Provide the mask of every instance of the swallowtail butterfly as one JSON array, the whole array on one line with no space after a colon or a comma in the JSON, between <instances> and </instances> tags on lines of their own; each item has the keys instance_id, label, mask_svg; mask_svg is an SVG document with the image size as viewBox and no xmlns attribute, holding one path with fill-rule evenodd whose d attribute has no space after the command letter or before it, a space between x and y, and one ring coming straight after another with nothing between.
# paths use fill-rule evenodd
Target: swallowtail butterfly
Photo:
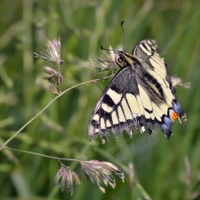
<instances>
[{"instance_id":1,"label":"swallowtail butterfly","mask_svg":"<svg viewBox=\"0 0 200 200\"><path fill-rule=\"evenodd\" d=\"M117 63L121 68L117 74L112 79L102 94L93 111L88 126L88 134L89 138L98 135L102 138L109 136L109 132L113 132L115 136L125 131L132 137L132 130L139 129L141 133L147 131L150 135L156 126L160 126L160 128L168 140L172 132L172 126L175 120L186 121L186 116L175 95L175 89L170 78L167 73L167 66L163 58L161 58L157 52L157 46L155 40L143 40L134 47L132 54L122 51L114 51L117 57L116 65Z\"/></svg>"}]
</instances>

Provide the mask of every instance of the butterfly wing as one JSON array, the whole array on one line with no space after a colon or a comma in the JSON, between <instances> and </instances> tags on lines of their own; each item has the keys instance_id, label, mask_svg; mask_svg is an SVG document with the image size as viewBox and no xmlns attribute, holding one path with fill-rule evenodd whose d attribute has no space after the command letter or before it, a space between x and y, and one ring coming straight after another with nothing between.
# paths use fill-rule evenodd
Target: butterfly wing
<instances>
[{"instance_id":1,"label":"butterfly wing","mask_svg":"<svg viewBox=\"0 0 200 200\"><path fill-rule=\"evenodd\" d=\"M122 133L124 130L130 134L132 134L131 129L132 125L138 126L138 118L141 114L137 102L137 97L139 96L139 92L135 73L131 66L127 66L119 71L114 77L109 84L103 93L98 102L91 116L88 126L88 137L92 137L99 134L101 138L109 135L109 131L112 131L116 137L118 133Z\"/></svg>"},{"instance_id":2,"label":"butterfly wing","mask_svg":"<svg viewBox=\"0 0 200 200\"><path fill-rule=\"evenodd\" d=\"M172 133L171 129L173 124L174 120L178 118L180 120L186 120L186 116L177 99L175 95L175 89L172 85L171 81L167 73L167 68L166 64L156 51L157 50L157 46L154 40L143 40L134 47L132 54L136 56L138 60L141 64L141 68L135 68L140 76L138 80L139 88L139 92L141 97L141 101L145 108L148 108L148 111L144 109L144 115L147 121L152 121L156 120L160 126L161 130L162 130L168 139Z\"/></svg>"}]
</instances>

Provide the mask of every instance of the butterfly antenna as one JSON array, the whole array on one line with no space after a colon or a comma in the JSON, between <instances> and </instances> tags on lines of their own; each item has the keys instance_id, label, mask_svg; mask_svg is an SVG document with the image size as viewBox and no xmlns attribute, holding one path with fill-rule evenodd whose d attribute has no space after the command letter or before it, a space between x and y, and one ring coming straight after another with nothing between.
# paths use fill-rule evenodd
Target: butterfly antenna
<instances>
[{"instance_id":1,"label":"butterfly antenna","mask_svg":"<svg viewBox=\"0 0 200 200\"><path fill-rule=\"evenodd\" d=\"M101 49L102 50L110 52L116 52L116 50L111 49L107 49L102 46L100 47Z\"/></svg>"},{"instance_id":2,"label":"butterfly antenna","mask_svg":"<svg viewBox=\"0 0 200 200\"><path fill-rule=\"evenodd\" d=\"M102 46L101 45L101 50L110 51L108 52L113 51L115 50L113 50L107 49Z\"/></svg>"},{"instance_id":3,"label":"butterfly antenna","mask_svg":"<svg viewBox=\"0 0 200 200\"><path fill-rule=\"evenodd\" d=\"M125 46L125 42L126 38L124 28L123 29L124 20L123 22L122 20L121 25L123 36L123 47L125 52L126 47Z\"/></svg>"},{"instance_id":4,"label":"butterfly antenna","mask_svg":"<svg viewBox=\"0 0 200 200\"><path fill-rule=\"evenodd\" d=\"M102 51L103 50L109 51L109 50L104 48L103 46L100 47Z\"/></svg>"}]
</instances>

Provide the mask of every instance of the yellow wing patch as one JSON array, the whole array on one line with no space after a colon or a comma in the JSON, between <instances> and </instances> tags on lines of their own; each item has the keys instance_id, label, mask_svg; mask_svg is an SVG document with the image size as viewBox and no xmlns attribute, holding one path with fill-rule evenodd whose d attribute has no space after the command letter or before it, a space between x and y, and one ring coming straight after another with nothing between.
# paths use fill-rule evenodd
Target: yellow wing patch
<instances>
[{"instance_id":1,"label":"yellow wing patch","mask_svg":"<svg viewBox=\"0 0 200 200\"><path fill-rule=\"evenodd\" d=\"M130 107L131 111L131 113L137 113L138 116L141 116L142 112L141 114L141 110L139 106L138 105L136 97L132 94L128 93L126 94L126 98Z\"/></svg>"}]
</instances>

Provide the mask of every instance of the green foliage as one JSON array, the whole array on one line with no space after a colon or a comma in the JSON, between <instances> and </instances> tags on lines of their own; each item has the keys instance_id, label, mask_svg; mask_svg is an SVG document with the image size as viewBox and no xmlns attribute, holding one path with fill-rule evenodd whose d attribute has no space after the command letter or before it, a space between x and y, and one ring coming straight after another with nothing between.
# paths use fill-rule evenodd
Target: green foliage
<instances>
[{"instance_id":1,"label":"green foliage","mask_svg":"<svg viewBox=\"0 0 200 200\"><path fill-rule=\"evenodd\" d=\"M100 77L104 77L105 73L98 73L93 67L91 70L89 59L96 60L104 55L99 46L110 47L116 47L123 42L120 21L125 20L124 27L126 34L126 50L130 52L135 44L141 40L148 38L155 39L165 53L164 57L169 66L169 74L181 77L184 82L191 82L191 90L181 87L176 90L179 101L187 115L188 121L182 124L176 122L173 127L173 135L168 142L158 128L150 138L146 133L143 137L140 133L135 134L131 140L127 134L120 136L117 142L112 134L104 146L98 137L89 142L87 138L87 125L92 111L102 91L94 84L85 85L74 89L65 94L52 103L43 113L32 122L8 144L8 147L59 157L87 160L104 160L118 165L125 173L126 178L124 184L118 178L116 188L106 187L106 194L101 193L96 184L89 183L81 175L81 185L75 186L73 196L66 192L61 192L59 188L53 186L54 177L59 168L59 164L56 160L3 149L0 153L0 198L10 197L18 199L94 199L98 200L109 199L145 199L145 193L152 199L188 199L194 197L200 192L200 161L199 157L200 149L200 125L199 121L200 113L199 93L200 81L199 75L200 53L200 25L200 1L152 0L144 1L134 0L113 1L105 0L97 1L61 0L55 1L19 0L17 1L0 1L1 10L0 15L0 118L0 145L4 142L47 105L56 96L49 91L49 84L43 79L44 73L40 68L48 63L40 59L33 60L33 52L40 52L46 40L60 38L62 47L61 56L65 63L60 68L64 79L61 86L63 90L79 83ZM128 171L129 162L134 164L134 185L130 187ZM72 169L81 174L80 166L76 163L65 162ZM98 81L99 85L103 88L109 83L105 81Z\"/></svg>"}]
</instances>

